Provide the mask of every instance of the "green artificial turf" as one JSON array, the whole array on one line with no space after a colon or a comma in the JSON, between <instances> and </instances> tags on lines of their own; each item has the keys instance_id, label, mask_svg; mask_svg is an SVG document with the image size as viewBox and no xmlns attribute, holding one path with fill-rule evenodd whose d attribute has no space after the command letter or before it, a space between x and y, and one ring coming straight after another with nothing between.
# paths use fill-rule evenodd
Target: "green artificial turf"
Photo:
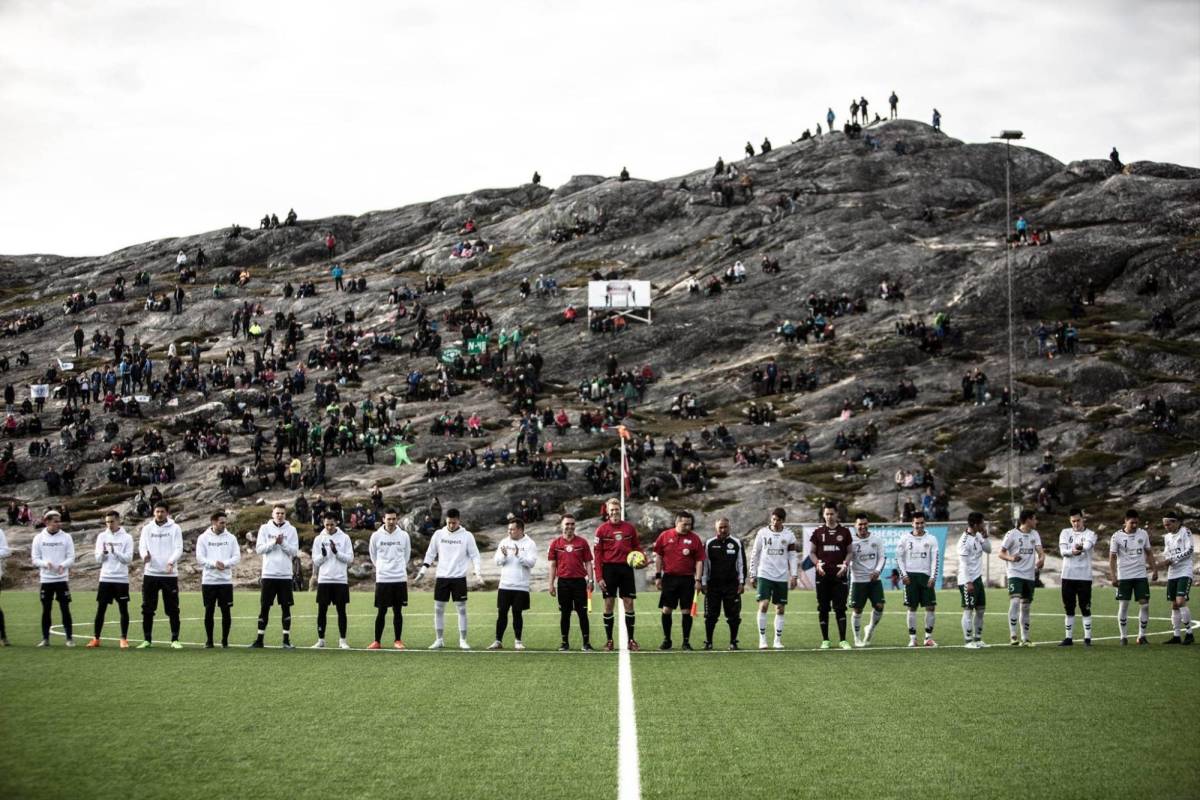
<instances>
[{"instance_id":1,"label":"green artificial turf","mask_svg":"<svg viewBox=\"0 0 1200 800\"><path fill-rule=\"evenodd\" d=\"M315 635L313 594L298 593L293 627L298 651L188 648L119 651L112 640L96 651L85 650L95 606L92 591L75 592L76 649L67 651L58 635L50 649L37 649L39 609L35 592L5 592L1 598L13 647L0 649L0 798L438 797L614 798L617 794L617 658L606 654L557 654L558 618L552 598L537 594L526 622L527 653L513 653L511 629L501 654L480 652L493 638L495 595L474 593L470 602L472 654L455 650L455 614L447 613L447 651L431 653L431 596L414 592L404 628L410 652L309 651ZM984 637L996 646L982 653L962 650L957 596L943 591L936 650L909 650L898 594L888 593L888 611L871 650L821 652L813 594L794 592L781 652L758 653L754 603L745 602L741 653L729 653L722 621L713 653L657 652L662 633L652 593L639 598L637 637L646 650L632 657L643 797L936 797L965 792L972 797L1194 797L1200 795L1198 772L1178 755L1200 709L1195 690L1200 648L1164 647L1167 605L1155 588L1151 647L1118 647L1111 591L1097 589L1095 647L1056 648L1063 624L1056 590L1040 590L1034 603L1034 649L1008 648L1005 598L994 589ZM372 639L372 596L352 594L350 643L360 649ZM257 594L240 591L235 604L235 644L253 640ZM199 594L183 594L183 642L203 642ZM133 596L131 644L140 641L139 597ZM598 597L591 618L597 647L604 641ZM279 643L279 617L275 608L267 644ZM703 642L703 621L697 618L692 644ZM118 635L113 607L104 636ZM678 613L673 640L682 643ZM166 639L165 618L155 630Z\"/></svg>"}]
</instances>

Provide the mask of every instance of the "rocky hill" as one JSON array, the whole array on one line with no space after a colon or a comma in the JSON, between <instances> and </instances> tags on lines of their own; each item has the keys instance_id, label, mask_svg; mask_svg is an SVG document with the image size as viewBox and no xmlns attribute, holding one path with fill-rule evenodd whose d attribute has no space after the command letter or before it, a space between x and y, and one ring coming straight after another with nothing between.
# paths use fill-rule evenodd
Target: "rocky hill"
<instances>
[{"instance_id":1,"label":"rocky hill","mask_svg":"<svg viewBox=\"0 0 1200 800\"><path fill-rule=\"evenodd\" d=\"M221 469L252 466L255 431L264 432L264 460L273 464L281 382L332 329L311 327L317 315L335 314L364 358L357 375L339 385L341 403L399 397L392 424L414 423L413 465L394 466L389 443L369 466L362 451L325 452L326 496L337 495L347 510L378 482L388 500L418 518L435 494L485 540L503 535L503 518L523 498L593 518L604 495L584 474L589 462L608 454L617 437L578 429L579 413L605 404L579 398L579 382L606 375L614 353L618 372L649 367L655 379L630 401L627 423L637 436L653 436L657 455L642 462L632 515L646 525L666 525L670 509L691 508L702 531L720 514L746 533L779 504L808 519L825 496L880 519L897 519L922 489L896 487L897 470L927 474L952 520L979 509L1000 525L1006 515L1009 415L1001 403L1008 372L1006 255L1010 255L1015 302L1015 424L1036 432L1037 444L1014 461L1020 501L1051 503L1042 528L1056 531L1066 506L1080 504L1109 531L1124 507L1200 509L1198 365L1200 361L1200 169L1157 163L1061 162L1031 149L1012 147L1013 218L1052 235L1051 244L1005 246L1005 146L963 142L903 119L871 127L861 139L835 133L776 148L714 178L714 167L660 181L579 176L554 190L536 185L482 191L355 217L306 220L273 229L223 230L141 244L96 258L0 256L0 318L12 334L2 342L16 399L12 479L2 491L38 513L51 504L66 507L83 550L110 506L134 515L138 487L114 481L113 443L134 437L133 463L173 462L176 479L159 485L192 542L214 508L229 507L239 534L257 527L273 500L292 501L297 493L247 476L244 488L221 489ZM500 331L522 331L520 348L508 348L507 367L538 354L542 369L532 406L567 411L573 428L561 436L550 425L538 435L570 469L566 480L535 481L526 466L469 469L428 481L423 461L467 448L517 446L520 396L473 376L456 377L450 399L406 400L411 369L435 378L441 349L458 345L463 290L492 321L492 353ZM122 327L127 347L146 346L158 380L185 384L142 403L140 419L90 405L94 439L63 447L63 399L52 397L39 417L44 432L30 436L20 404L39 383L66 397L61 381L113 364L114 350L89 347L96 331L113 336ZM616 334L588 330L586 282L595 275L651 282L654 324L632 322ZM279 355L286 337L274 319L293 314L304 330L294 358L250 382L256 348L269 358L263 339L232 335L235 310L258 303ZM147 293L169 295L176 287L180 249L195 268L198 247L207 255L178 312L144 310ZM828 316L833 338L785 341L781 325L803 326L816 308L846 300L860 310ZM689 441L709 483L680 485L662 451L667 438ZM816 386L764 395L751 374L771 360L793 377L815 375ZM326 418L313 386L337 373L315 366L293 402L296 422ZM430 433L437 414L481 415L483 436L463 438ZM183 448L188 429L227 434L231 454L202 457ZM1052 356L1039 355L1037 325L1071 324L1079 336ZM29 527L6 526L17 551L4 580L25 583ZM418 307L438 323L433 346L411 355ZM964 400L963 375L978 368L988 377L984 405ZM72 493L50 496L43 475L49 467L74 473ZM210 371L239 346L248 357L225 386ZM350 279L366 278L364 293L335 291L329 269L336 262ZM521 297L521 280L555 279L556 295ZM406 285L419 294L399 317L388 292ZM750 402L771 403L771 425L748 424ZM692 393L702 417L673 417L672 404ZM483 239L482 252L467 259L451 254L454 244ZM188 386L193 341L206 387ZM788 460L802 434L810 445L810 460ZM722 279L738 260L747 270L743 283ZM77 359L71 333L80 324L87 340ZM689 291L693 277L703 287L714 277L723 291ZM726 426L732 447L704 439ZM31 454L30 442L49 439L50 454ZM108 299L117 278L125 279L124 300ZM315 296L283 295L308 280ZM761 463L735 466L736 447ZM581 311L578 322L562 322L569 303ZM901 333L905 322L922 323L929 332ZM247 582L257 573L252 556L241 567ZM543 539L553 525L547 520L530 529ZM81 309L65 310L75 292L84 295ZM763 255L778 262L778 272L763 271ZM439 275L446 292L424 290ZM1054 465L1036 473L1048 450ZM133 285L144 270L150 286ZM120 430L104 441L111 420Z\"/></svg>"}]
</instances>

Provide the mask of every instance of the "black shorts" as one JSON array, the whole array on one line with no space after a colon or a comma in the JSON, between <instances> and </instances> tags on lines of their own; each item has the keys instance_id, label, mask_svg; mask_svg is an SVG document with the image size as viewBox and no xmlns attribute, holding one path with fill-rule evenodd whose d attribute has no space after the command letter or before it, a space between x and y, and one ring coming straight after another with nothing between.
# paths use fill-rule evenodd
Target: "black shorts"
<instances>
[{"instance_id":1,"label":"black shorts","mask_svg":"<svg viewBox=\"0 0 1200 800\"><path fill-rule=\"evenodd\" d=\"M530 592L521 590L499 589L497 593L497 607L500 615L503 616L507 614L510 609L516 611L524 611L529 609L530 605Z\"/></svg>"},{"instance_id":2,"label":"black shorts","mask_svg":"<svg viewBox=\"0 0 1200 800\"><path fill-rule=\"evenodd\" d=\"M734 619L740 617L741 609L741 594L738 593L738 584L720 585L711 584L707 586L704 598L704 617L711 619L719 618L723 609L727 619Z\"/></svg>"},{"instance_id":3,"label":"black shorts","mask_svg":"<svg viewBox=\"0 0 1200 800\"><path fill-rule=\"evenodd\" d=\"M97 593L96 600L99 606L106 606L114 601L120 603L128 603L129 599L129 583L99 582L97 588Z\"/></svg>"},{"instance_id":4,"label":"black shorts","mask_svg":"<svg viewBox=\"0 0 1200 800\"><path fill-rule=\"evenodd\" d=\"M169 618L176 619L179 614L179 602L178 581L177 577L157 576L144 576L143 580L142 607L143 614L156 614L158 606L159 597L161 593L164 608Z\"/></svg>"},{"instance_id":5,"label":"black shorts","mask_svg":"<svg viewBox=\"0 0 1200 800\"><path fill-rule=\"evenodd\" d=\"M816 591L818 610L828 612L831 608L842 612L846 610L849 592L849 584L845 579L816 577Z\"/></svg>"},{"instance_id":6,"label":"black shorts","mask_svg":"<svg viewBox=\"0 0 1200 800\"><path fill-rule=\"evenodd\" d=\"M587 589L586 578L561 578L557 580L556 594L560 611L568 611L586 608L587 598Z\"/></svg>"},{"instance_id":7,"label":"black shorts","mask_svg":"<svg viewBox=\"0 0 1200 800\"><path fill-rule=\"evenodd\" d=\"M71 598L68 581L57 581L55 582L41 583L39 589L39 595L42 603L49 603L57 599L60 604L70 604Z\"/></svg>"},{"instance_id":8,"label":"black shorts","mask_svg":"<svg viewBox=\"0 0 1200 800\"><path fill-rule=\"evenodd\" d=\"M463 602L467 600L467 587L466 576L455 578L439 578L435 579L434 597L435 601L444 602L452 598L456 602Z\"/></svg>"},{"instance_id":9,"label":"black shorts","mask_svg":"<svg viewBox=\"0 0 1200 800\"><path fill-rule=\"evenodd\" d=\"M336 606L343 606L349 604L350 597L348 584L338 583L318 583L316 595L316 602L320 605L327 605L332 604Z\"/></svg>"},{"instance_id":10,"label":"black shorts","mask_svg":"<svg viewBox=\"0 0 1200 800\"><path fill-rule=\"evenodd\" d=\"M203 606L207 609L219 606L222 608L232 608L234 600L233 588L232 584L213 584L201 586Z\"/></svg>"},{"instance_id":11,"label":"black shorts","mask_svg":"<svg viewBox=\"0 0 1200 800\"><path fill-rule=\"evenodd\" d=\"M293 580L289 578L263 578L261 581L260 602L262 606L269 607L277 602L281 607L288 608L294 604L293 589Z\"/></svg>"},{"instance_id":12,"label":"black shorts","mask_svg":"<svg viewBox=\"0 0 1200 800\"><path fill-rule=\"evenodd\" d=\"M1077 604L1081 615L1086 616L1091 616L1091 604L1093 583L1089 581L1068 579L1061 582L1061 589L1064 608L1068 615L1074 615Z\"/></svg>"},{"instance_id":13,"label":"black shorts","mask_svg":"<svg viewBox=\"0 0 1200 800\"><path fill-rule=\"evenodd\" d=\"M603 563L601 572L605 587L602 591L602 596L606 598L619 596L625 598L636 598L636 585L634 569L627 564L619 563Z\"/></svg>"},{"instance_id":14,"label":"black shorts","mask_svg":"<svg viewBox=\"0 0 1200 800\"><path fill-rule=\"evenodd\" d=\"M406 607L408 600L408 585L406 581L396 582L377 582L375 586L374 604L376 608L385 608Z\"/></svg>"},{"instance_id":15,"label":"black shorts","mask_svg":"<svg viewBox=\"0 0 1200 800\"><path fill-rule=\"evenodd\" d=\"M693 602L695 593L695 578L691 575L664 575L662 579L662 590L660 595L659 608L673 609L678 608L684 611L689 611Z\"/></svg>"}]
</instances>

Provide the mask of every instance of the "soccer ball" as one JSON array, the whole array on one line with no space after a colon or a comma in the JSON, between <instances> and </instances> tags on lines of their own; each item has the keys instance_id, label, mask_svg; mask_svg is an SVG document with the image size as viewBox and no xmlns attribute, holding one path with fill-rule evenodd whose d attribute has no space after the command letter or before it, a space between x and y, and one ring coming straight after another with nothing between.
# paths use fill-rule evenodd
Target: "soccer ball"
<instances>
[{"instance_id":1,"label":"soccer ball","mask_svg":"<svg viewBox=\"0 0 1200 800\"><path fill-rule=\"evenodd\" d=\"M646 557L642 552L634 550L630 552L626 560L629 566L635 569L641 569L645 567L646 563Z\"/></svg>"}]
</instances>

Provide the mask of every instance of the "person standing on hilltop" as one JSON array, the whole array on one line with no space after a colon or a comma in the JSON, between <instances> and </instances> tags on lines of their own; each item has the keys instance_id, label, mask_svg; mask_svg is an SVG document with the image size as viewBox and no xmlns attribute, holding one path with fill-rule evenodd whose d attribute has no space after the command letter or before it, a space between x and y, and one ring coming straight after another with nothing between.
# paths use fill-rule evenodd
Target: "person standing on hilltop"
<instances>
[{"instance_id":1,"label":"person standing on hilltop","mask_svg":"<svg viewBox=\"0 0 1200 800\"><path fill-rule=\"evenodd\" d=\"M889 98L889 119L896 119L898 116L898 97L894 89Z\"/></svg>"},{"instance_id":2,"label":"person standing on hilltop","mask_svg":"<svg viewBox=\"0 0 1200 800\"><path fill-rule=\"evenodd\" d=\"M834 123L836 117L831 107L829 107L827 113L826 118L827 122L827 126L830 132L832 132Z\"/></svg>"},{"instance_id":3,"label":"person standing on hilltop","mask_svg":"<svg viewBox=\"0 0 1200 800\"><path fill-rule=\"evenodd\" d=\"M755 154L754 148L751 142L747 141L744 148L748 158L753 158Z\"/></svg>"},{"instance_id":4,"label":"person standing on hilltop","mask_svg":"<svg viewBox=\"0 0 1200 800\"><path fill-rule=\"evenodd\" d=\"M1117 148L1114 146L1110 152L1109 159L1117 170L1123 170L1123 164L1121 161Z\"/></svg>"},{"instance_id":5,"label":"person standing on hilltop","mask_svg":"<svg viewBox=\"0 0 1200 800\"><path fill-rule=\"evenodd\" d=\"M935 108L933 110L932 125L935 131L941 132L940 123L941 125L941 115L940 111Z\"/></svg>"},{"instance_id":6,"label":"person standing on hilltop","mask_svg":"<svg viewBox=\"0 0 1200 800\"><path fill-rule=\"evenodd\" d=\"M860 97L859 104L859 109L862 122L864 125L868 123L868 102L864 97Z\"/></svg>"},{"instance_id":7,"label":"person standing on hilltop","mask_svg":"<svg viewBox=\"0 0 1200 800\"><path fill-rule=\"evenodd\" d=\"M850 115L850 120L852 123L857 121L859 110L859 105L857 101L853 99L849 107Z\"/></svg>"}]
</instances>

